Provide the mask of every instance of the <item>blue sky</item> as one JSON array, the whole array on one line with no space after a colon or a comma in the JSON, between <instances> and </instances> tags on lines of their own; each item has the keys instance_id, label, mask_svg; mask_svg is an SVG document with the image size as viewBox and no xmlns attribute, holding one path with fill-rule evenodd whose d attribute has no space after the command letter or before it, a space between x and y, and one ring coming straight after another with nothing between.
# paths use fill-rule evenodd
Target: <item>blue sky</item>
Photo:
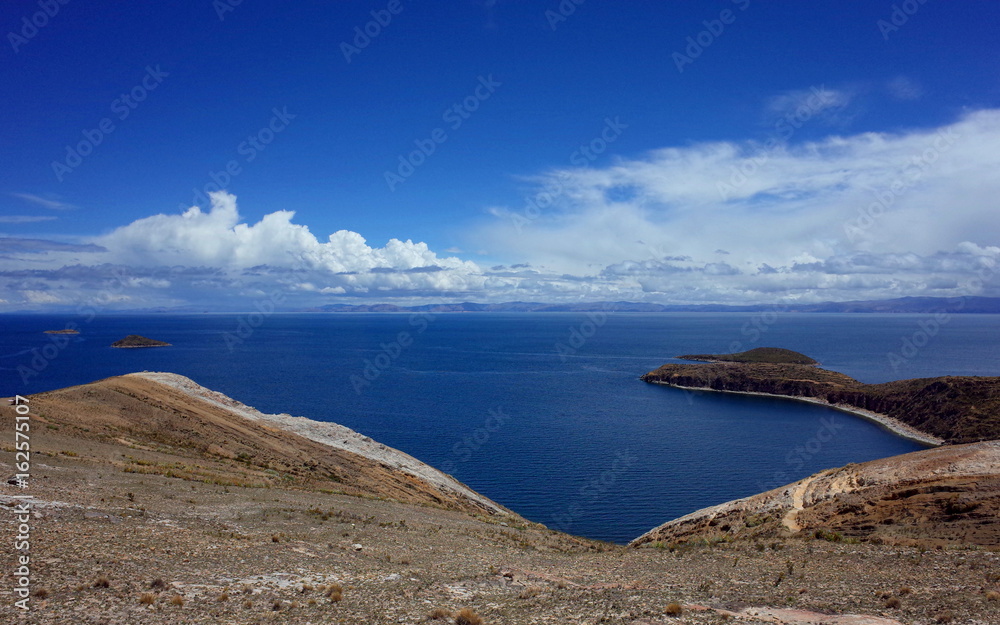
<instances>
[{"instance_id":1,"label":"blue sky","mask_svg":"<svg viewBox=\"0 0 1000 625\"><path fill-rule=\"evenodd\" d=\"M1000 5L983 2L759 2L752 0L676 3L470 0L445 3L387 2L281 3L266 1L102 4L45 0L5 3L0 11L3 98L0 125L0 310L39 310L98 304L109 310L153 306L239 307L280 290L290 306L366 302L639 300L665 303L815 301L923 295L1000 295L993 269L1000 260L996 173L1000 152Z\"/></svg>"}]
</instances>

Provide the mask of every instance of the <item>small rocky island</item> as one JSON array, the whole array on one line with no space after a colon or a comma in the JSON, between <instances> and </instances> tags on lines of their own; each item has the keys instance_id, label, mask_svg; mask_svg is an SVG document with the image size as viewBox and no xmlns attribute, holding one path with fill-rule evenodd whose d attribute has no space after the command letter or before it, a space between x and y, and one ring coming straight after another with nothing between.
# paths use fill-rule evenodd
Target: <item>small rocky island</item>
<instances>
[{"instance_id":1,"label":"small rocky island","mask_svg":"<svg viewBox=\"0 0 1000 625\"><path fill-rule=\"evenodd\" d=\"M787 349L779 348L761 347L742 352L730 354L707 354L685 355L679 356L678 359L712 362L770 363L783 364L818 365L817 361L803 354Z\"/></svg>"},{"instance_id":2,"label":"small rocky island","mask_svg":"<svg viewBox=\"0 0 1000 625\"><path fill-rule=\"evenodd\" d=\"M171 344L166 342L160 341L137 335L129 335L124 338L113 343L110 347L119 348L140 348L155 347L170 346Z\"/></svg>"},{"instance_id":3,"label":"small rocky island","mask_svg":"<svg viewBox=\"0 0 1000 625\"><path fill-rule=\"evenodd\" d=\"M46 334L62 334L73 335L81 333L74 329L67 328L60 330L47 330L43 332Z\"/></svg>"},{"instance_id":4,"label":"small rocky island","mask_svg":"<svg viewBox=\"0 0 1000 625\"><path fill-rule=\"evenodd\" d=\"M930 443L969 443L1000 438L1000 377L948 376L894 381L880 384L865 384L844 374L816 366L816 361L794 351L777 348L759 348L737 354L680 356L687 359L711 360L703 364L667 364L640 377L645 382L695 390L763 394L830 405L880 422L901 434Z\"/></svg>"}]
</instances>

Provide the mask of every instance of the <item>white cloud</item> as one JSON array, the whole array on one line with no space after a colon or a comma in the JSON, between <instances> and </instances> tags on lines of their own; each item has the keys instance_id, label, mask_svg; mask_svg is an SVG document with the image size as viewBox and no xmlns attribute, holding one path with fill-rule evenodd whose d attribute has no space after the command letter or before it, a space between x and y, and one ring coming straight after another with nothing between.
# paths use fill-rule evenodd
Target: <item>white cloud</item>
<instances>
[{"instance_id":1,"label":"white cloud","mask_svg":"<svg viewBox=\"0 0 1000 625\"><path fill-rule=\"evenodd\" d=\"M1000 224L995 207L1000 191L1000 110L975 111L944 127L901 132L837 135L810 142L716 142L664 148L598 168L567 168L537 175L539 189L555 193L554 201L527 217L521 207L492 206L486 221L469 227L461 247L484 256L483 266L457 257L458 247L435 253L426 243L392 239L380 247L369 244L360 233L341 230L320 239L290 211L277 209L253 224L241 220L234 195L213 193L210 209L145 217L92 240L69 243L22 239L0 239L0 288L8 308L50 305L159 306L224 304L234 306L281 291L292 307L343 301L576 301L621 300L684 303L751 303L867 299L909 296L1000 295ZM802 94L788 94L770 104L775 112L789 109ZM829 100L844 104L850 97L838 91Z\"/></svg>"},{"instance_id":2,"label":"white cloud","mask_svg":"<svg viewBox=\"0 0 1000 625\"><path fill-rule=\"evenodd\" d=\"M282 210L268 214L255 224L241 223L235 196L221 192L211 194L211 208L207 213L195 206L178 215L158 215L138 220L94 241L109 250L117 262L150 266L165 265L208 266L222 268L230 272L265 266L272 273L276 270L293 270L311 277L304 290L331 294L372 289L392 291L464 292L481 288L483 280L480 269L475 263L452 257L439 257L424 243L391 239L381 248L371 247L359 233L343 230L331 234L325 242L319 241L306 226L293 223L294 212Z\"/></svg>"},{"instance_id":3,"label":"white cloud","mask_svg":"<svg viewBox=\"0 0 1000 625\"><path fill-rule=\"evenodd\" d=\"M31 223L55 220L57 218L53 216L34 216L13 215L9 216L0 216L0 223L20 224L21 223Z\"/></svg>"},{"instance_id":4,"label":"white cloud","mask_svg":"<svg viewBox=\"0 0 1000 625\"><path fill-rule=\"evenodd\" d=\"M1000 294L995 277L981 286L974 277L986 266L973 259L998 260L992 251L1000 241L1000 220L995 212L1000 183L1000 110L985 110L969 114L945 127L891 134L877 133L838 136L799 145L719 142L663 149L597 169L571 169L549 172L544 181L559 181L561 197L534 219L514 219L517 209L494 208L495 219L479 226L469 234L472 245L485 246L499 263L525 262L558 274L595 276L588 286L597 287L613 278L615 287L636 297L662 301L767 301L779 296L806 299L857 299L911 295ZM725 266L711 268L719 249L727 251ZM690 257L690 263L662 262L665 256Z\"/></svg>"},{"instance_id":5,"label":"white cloud","mask_svg":"<svg viewBox=\"0 0 1000 625\"><path fill-rule=\"evenodd\" d=\"M923 89L921 85L912 79L905 76L897 76L891 80L886 84L886 88L889 94L895 99L907 101L920 99L923 95Z\"/></svg>"},{"instance_id":6,"label":"white cloud","mask_svg":"<svg viewBox=\"0 0 1000 625\"><path fill-rule=\"evenodd\" d=\"M27 193L10 193L9 195L35 205L38 205L51 210L68 210L78 208L75 206L56 199L44 197L35 194Z\"/></svg>"},{"instance_id":7,"label":"white cloud","mask_svg":"<svg viewBox=\"0 0 1000 625\"><path fill-rule=\"evenodd\" d=\"M830 89L822 85L807 89L786 91L769 98L766 103L766 111L773 117L784 117L807 114L811 117L818 115L827 121L833 120L833 116L824 116L823 112L838 111L848 106L854 98L852 91L844 89Z\"/></svg>"}]
</instances>

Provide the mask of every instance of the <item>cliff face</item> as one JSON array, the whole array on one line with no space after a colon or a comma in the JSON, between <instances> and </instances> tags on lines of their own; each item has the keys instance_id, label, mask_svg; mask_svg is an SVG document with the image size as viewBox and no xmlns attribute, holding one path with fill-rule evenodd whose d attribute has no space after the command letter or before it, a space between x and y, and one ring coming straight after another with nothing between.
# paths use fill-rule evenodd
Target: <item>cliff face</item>
<instances>
[{"instance_id":1,"label":"cliff face","mask_svg":"<svg viewBox=\"0 0 1000 625\"><path fill-rule=\"evenodd\" d=\"M837 541L856 539L896 545L971 544L994 547L1000 544L1000 440L974 444L947 446L825 471L775 490L703 509L664 524L632 542L636 546L651 542L678 543L700 540L714 541L741 538L767 538L806 535Z\"/></svg>"},{"instance_id":2,"label":"cliff face","mask_svg":"<svg viewBox=\"0 0 1000 625\"><path fill-rule=\"evenodd\" d=\"M721 362L695 365L668 364L641 377L646 382L723 391L753 392L822 400L831 403L882 414L951 443L963 443L1000 438L1000 377L963 377L953 376L907 380L871 385L862 383L843 374L807 365Z\"/></svg>"}]
</instances>

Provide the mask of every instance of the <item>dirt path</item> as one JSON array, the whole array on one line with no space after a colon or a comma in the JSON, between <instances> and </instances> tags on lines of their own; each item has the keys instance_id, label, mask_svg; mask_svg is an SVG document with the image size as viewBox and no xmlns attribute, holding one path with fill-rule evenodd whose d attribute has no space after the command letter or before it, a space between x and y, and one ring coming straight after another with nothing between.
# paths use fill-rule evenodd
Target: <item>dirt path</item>
<instances>
[{"instance_id":1,"label":"dirt path","mask_svg":"<svg viewBox=\"0 0 1000 625\"><path fill-rule=\"evenodd\" d=\"M804 497L810 486L820 478L831 477L831 471L828 470L802 480L792 492L792 507L785 515L782 520L782 524L794 534L802 530L801 526L797 521L797 516L804 508ZM854 477L850 472L841 471L832 478L826 488L827 497L831 497L852 489Z\"/></svg>"},{"instance_id":2,"label":"dirt path","mask_svg":"<svg viewBox=\"0 0 1000 625\"><path fill-rule=\"evenodd\" d=\"M801 527L796 520L799 512L804 509L804 496L807 488L820 476L816 475L801 481L792 492L792 507L785 515L782 520L782 524L793 533L799 532Z\"/></svg>"}]
</instances>

